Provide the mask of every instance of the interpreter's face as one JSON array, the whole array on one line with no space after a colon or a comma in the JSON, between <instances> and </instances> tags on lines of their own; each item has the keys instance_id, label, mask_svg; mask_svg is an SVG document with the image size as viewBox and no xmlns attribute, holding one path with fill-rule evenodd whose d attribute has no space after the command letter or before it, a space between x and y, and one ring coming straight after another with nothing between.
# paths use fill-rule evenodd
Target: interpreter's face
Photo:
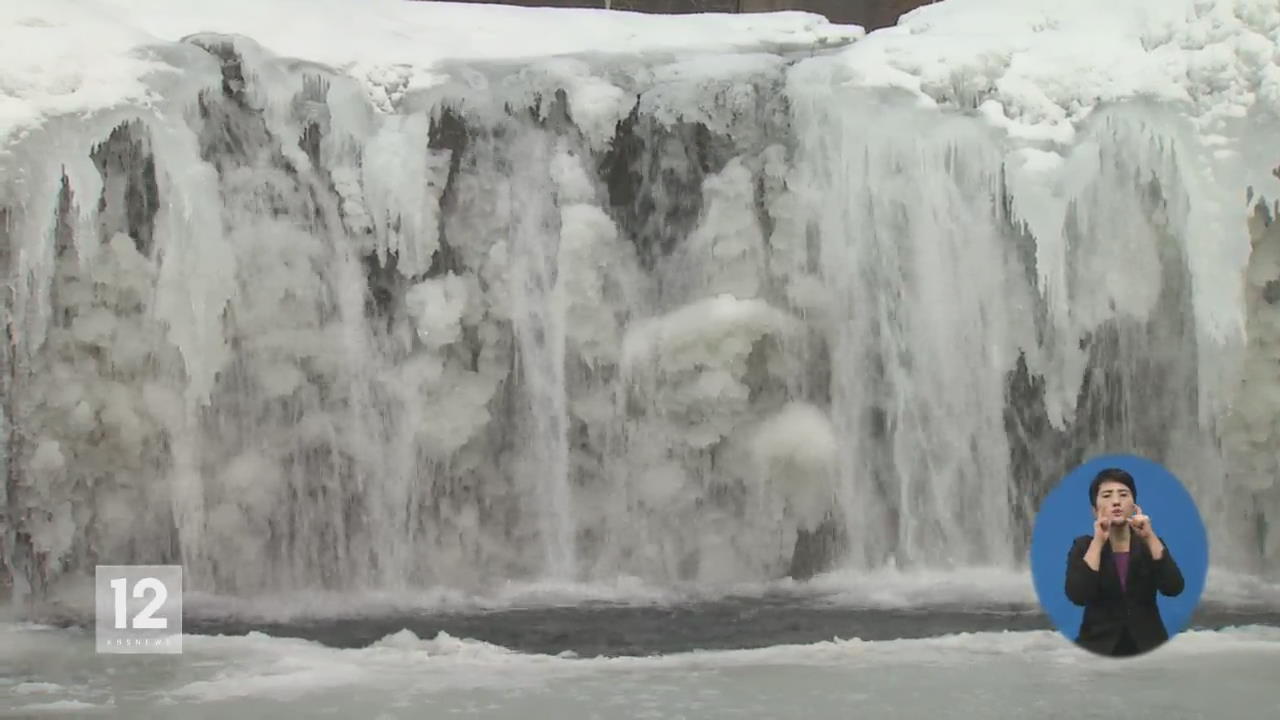
<instances>
[{"instance_id":1,"label":"interpreter's face","mask_svg":"<svg viewBox=\"0 0 1280 720\"><path fill-rule=\"evenodd\" d=\"M1095 505L1098 510L1114 521L1118 520L1122 521L1134 514L1135 505L1132 494L1127 486L1122 483L1114 481L1105 481L1100 485L1096 499Z\"/></svg>"}]
</instances>

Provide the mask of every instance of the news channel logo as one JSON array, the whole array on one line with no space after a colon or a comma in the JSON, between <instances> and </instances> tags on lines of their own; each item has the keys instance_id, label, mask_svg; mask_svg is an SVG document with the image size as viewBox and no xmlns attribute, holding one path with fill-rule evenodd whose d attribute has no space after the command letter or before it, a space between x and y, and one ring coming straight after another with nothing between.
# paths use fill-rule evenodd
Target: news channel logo
<instances>
[{"instance_id":1,"label":"news channel logo","mask_svg":"<svg viewBox=\"0 0 1280 720\"><path fill-rule=\"evenodd\" d=\"M182 652L182 567L178 565L99 565L95 573L95 623L96 649L98 653L127 654L178 654Z\"/></svg>"}]
</instances>

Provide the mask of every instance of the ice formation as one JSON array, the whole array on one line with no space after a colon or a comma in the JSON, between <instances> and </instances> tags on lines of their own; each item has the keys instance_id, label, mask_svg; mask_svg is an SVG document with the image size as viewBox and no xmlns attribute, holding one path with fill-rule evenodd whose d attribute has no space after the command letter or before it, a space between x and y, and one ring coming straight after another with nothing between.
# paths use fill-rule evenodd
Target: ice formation
<instances>
[{"instance_id":1,"label":"ice formation","mask_svg":"<svg viewBox=\"0 0 1280 720\"><path fill-rule=\"evenodd\" d=\"M305 588L478 588L513 579L730 583L843 569L1004 566L1023 563L1031 513L1063 469L1094 452L1137 452L1163 461L1187 482L1211 521L1215 561L1254 573L1280 570L1277 198L1280 194L1280 9L1270 0L1133 1L947 0L870 36L803 14L682 18L393 2L236 2L179 10L159 0L9 2L0 13L0 267L6 280L0 573L19 596L107 562L182 562L192 588L240 595Z\"/></svg>"}]
</instances>

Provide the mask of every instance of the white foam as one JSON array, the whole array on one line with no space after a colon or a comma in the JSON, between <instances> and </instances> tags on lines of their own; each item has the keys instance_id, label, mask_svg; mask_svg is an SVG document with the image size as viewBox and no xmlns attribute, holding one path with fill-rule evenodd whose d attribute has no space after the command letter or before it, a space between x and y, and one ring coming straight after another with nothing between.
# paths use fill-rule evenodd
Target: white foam
<instances>
[{"instance_id":1,"label":"white foam","mask_svg":"<svg viewBox=\"0 0 1280 720\"><path fill-rule=\"evenodd\" d=\"M414 611L477 611L529 607L561 607L592 603L641 604L674 604L700 597L699 588L665 588L649 585L635 578L624 577L612 582L588 583L545 581L525 583L508 582L487 590L470 592L449 588L419 591L355 593L314 591L302 594L261 595L251 598L220 596L188 591L184 596L184 609L193 616L231 617L272 621L287 621L307 618L374 617Z\"/></svg>"},{"instance_id":2,"label":"white foam","mask_svg":"<svg viewBox=\"0 0 1280 720\"><path fill-rule=\"evenodd\" d=\"M967 569L963 571L902 571L890 568L858 573L834 572L814 577L806 584L816 592L831 593L830 601L837 604L889 609L949 605L977 607L1008 604L1035 604L1037 599L1029 572L993 567Z\"/></svg>"},{"instance_id":3,"label":"white foam","mask_svg":"<svg viewBox=\"0 0 1280 720\"><path fill-rule=\"evenodd\" d=\"M56 692L64 688L56 683L40 682L21 682L8 690L16 695L47 694Z\"/></svg>"},{"instance_id":4,"label":"white foam","mask_svg":"<svg viewBox=\"0 0 1280 720\"><path fill-rule=\"evenodd\" d=\"M38 703L23 705L20 709L25 713L44 714L42 713L59 714L67 713L73 711L78 712L95 711L110 712L113 708L108 705L100 705L74 700L59 700L46 703Z\"/></svg>"},{"instance_id":5,"label":"white foam","mask_svg":"<svg viewBox=\"0 0 1280 720\"><path fill-rule=\"evenodd\" d=\"M486 591L466 592L444 589L428 592L314 593L238 598L187 592L184 601L187 612L193 616L230 617L268 621L289 621L309 618L372 617L424 611L488 611L518 608L557 607L597 604L670 606L727 599L785 595L829 605L890 610L941 607L983 608L1014 606L1031 609L1039 606L1029 570L997 567L976 567L947 570L903 570L891 567L868 571L839 570L821 574L803 582L787 578L763 582L684 583L667 586L649 585L637 578L622 578L613 582L587 583L558 582L508 583ZM1247 575L1214 570L1209 573L1202 601L1245 610L1280 607L1280 585Z\"/></svg>"},{"instance_id":6,"label":"white foam","mask_svg":"<svg viewBox=\"0 0 1280 720\"><path fill-rule=\"evenodd\" d=\"M1280 583L1253 575L1246 574L1210 567L1206 580L1206 589L1202 599L1229 606L1252 607L1261 607L1280 612Z\"/></svg>"}]
</instances>

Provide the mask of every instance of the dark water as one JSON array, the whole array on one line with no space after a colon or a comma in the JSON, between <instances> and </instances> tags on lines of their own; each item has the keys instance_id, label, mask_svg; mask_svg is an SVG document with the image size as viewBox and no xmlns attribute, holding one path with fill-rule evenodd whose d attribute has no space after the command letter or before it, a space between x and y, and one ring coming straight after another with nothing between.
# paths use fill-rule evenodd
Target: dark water
<instances>
[{"instance_id":1,"label":"dark water","mask_svg":"<svg viewBox=\"0 0 1280 720\"><path fill-rule=\"evenodd\" d=\"M192 617L184 618L184 629L187 633L240 635L255 630L272 636L302 638L341 648L364 647L404 628L425 639L443 631L453 636L480 640L523 652L555 654L570 650L580 656L637 656L684 652L693 650L740 649L787 644L806 644L835 638L873 640L928 637L963 632L1018 631L1052 629L1049 619L1038 608L1021 606L944 606L916 609L877 609L833 606L787 598L752 597L665 606L592 604L563 607L516 608L482 612L434 612L279 623ZM1259 624L1280 626L1280 609L1227 607L1203 605L1190 623L1193 629L1219 629L1230 626Z\"/></svg>"}]
</instances>

